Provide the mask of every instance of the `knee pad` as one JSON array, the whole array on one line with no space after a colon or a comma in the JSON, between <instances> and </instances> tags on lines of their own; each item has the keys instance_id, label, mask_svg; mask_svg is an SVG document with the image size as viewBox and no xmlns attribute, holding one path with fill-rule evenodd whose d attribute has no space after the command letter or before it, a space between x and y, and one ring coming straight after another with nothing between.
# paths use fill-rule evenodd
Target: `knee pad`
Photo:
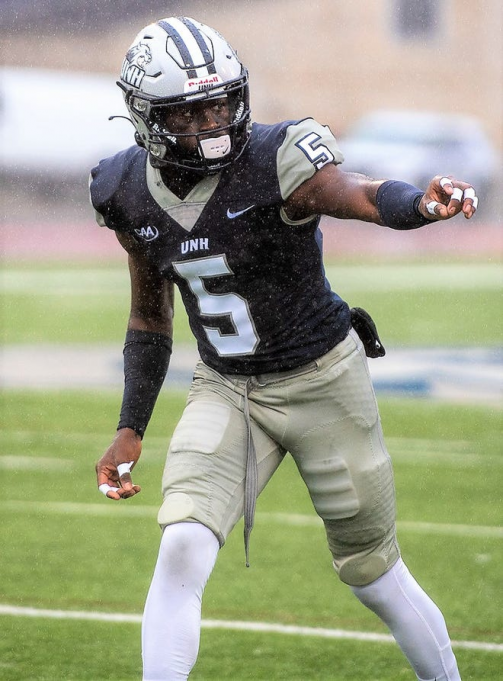
<instances>
[{"instance_id":1,"label":"knee pad","mask_svg":"<svg viewBox=\"0 0 503 681\"><path fill-rule=\"evenodd\" d=\"M377 553L371 553L367 555L359 554L347 557L341 560L334 559L333 563L334 567L338 574L341 581L351 586L364 586L374 581L387 571L391 565L384 556Z\"/></svg>"},{"instance_id":2,"label":"knee pad","mask_svg":"<svg viewBox=\"0 0 503 681\"><path fill-rule=\"evenodd\" d=\"M196 505L191 497L187 494L179 492L174 492L167 495L158 513L158 523L162 530L169 526L184 523L200 524L208 528L215 535L219 542L220 546L224 546L225 538L215 525L209 521L202 515L198 513Z\"/></svg>"},{"instance_id":3,"label":"knee pad","mask_svg":"<svg viewBox=\"0 0 503 681\"><path fill-rule=\"evenodd\" d=\"M158 513L158 524L163 528L167 525L192 519L192 514L194 510L194 504L190 496L184 493L175 492L167 495Z\"/></svg>"},{"instance_id":4,"label":"knee pad","mask_svg":"<svg viewBox=\"0 0 503 681\"><path fill-rule=\"evenodd\" d=\"M341 580L351 586L364 586L376 580L393 566L400 555L395 533L394 524L385 531L382 527L368 528L351 531L349 526L341 528L339 523L325 521L326 530L330 549L334 558L333 565Z\"/></svg>"}]
</instances>

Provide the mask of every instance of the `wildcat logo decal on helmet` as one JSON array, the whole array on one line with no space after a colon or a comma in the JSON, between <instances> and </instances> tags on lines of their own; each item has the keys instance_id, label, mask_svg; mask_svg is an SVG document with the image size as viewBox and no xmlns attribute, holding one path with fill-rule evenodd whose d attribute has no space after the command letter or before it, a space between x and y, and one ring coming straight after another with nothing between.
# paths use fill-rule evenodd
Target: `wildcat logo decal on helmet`
<instances>
[{"instance_id":1,"label":"wildcat logo decal on helmet","mask_svg":"<svg viewBox=\"0 0 503 681\"><path fill-rule=\"evenodd\" d=\"M139 87L145 75L145 68L152 60L152 55L149 46L141 41L129 49L126 55L122 66L121 77L127 83L135 87Z\"/></svg>"}]
</instances>

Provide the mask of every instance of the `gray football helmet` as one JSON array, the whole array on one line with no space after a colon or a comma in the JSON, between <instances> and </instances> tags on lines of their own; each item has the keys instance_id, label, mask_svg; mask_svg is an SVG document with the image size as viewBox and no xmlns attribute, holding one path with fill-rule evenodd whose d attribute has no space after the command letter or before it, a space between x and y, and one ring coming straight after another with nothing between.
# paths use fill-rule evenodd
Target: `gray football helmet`
<instances>
[{"instance_id":1,"label":"gray football helmet","mask_svg":"<svg viewBox=\"0 0 503 681\"><path fill-rule=\"evenodd\" d=\"M214 173L233 162L242 154L248 142L251 126L249 99L248 72L239 60L234 50L217 31L188 17L170 17L149 25L139 32L128 51L124 60L118 85L123 91L127 108L136 130L135 137L137 143L147 149L152 164L158 167L172 165L209 174ZM196 135L198 152L190 154L180 146L179 139L187 135L174 134L165 128L167 108L200 100L227 97L231 118L230 124L215 130L215 137L211 138L201 133Z\"/></svg>"}]
</instances>

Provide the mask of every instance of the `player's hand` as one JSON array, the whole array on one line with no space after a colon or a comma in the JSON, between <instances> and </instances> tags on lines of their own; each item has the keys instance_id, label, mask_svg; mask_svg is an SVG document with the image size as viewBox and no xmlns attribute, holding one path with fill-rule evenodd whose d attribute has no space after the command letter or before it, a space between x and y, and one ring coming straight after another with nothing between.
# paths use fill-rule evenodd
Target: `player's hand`
<instances>
[{"instance_id":1,"label":"player's hand","mask_svg":"<svg viewBox=\"0 0 503 681\"><path fill-rule=\"evenodd\" d=\"M472 218L478 206L478 198L473 187L468 183L456 180L450 176L442 176L438 175L431 180L419 205L419 210L423 216L430 220L444 220L449 219L462 212L467 219Z\"/></svg>"},{"instance_id":2,"label":"player's hand","mask_svg":"<svg viewBox=\"0 0 503 681\"><path fill-rule=\"evenodd\" d=\"M109 498L116 500L128 498L133 496L141 491L140 485L133 485L130 472L140 457L142 446L141 438L131 428L121 428L117 433L113 441L96 465L97 482L99 490Z\"/></svg>"}]
</instances>

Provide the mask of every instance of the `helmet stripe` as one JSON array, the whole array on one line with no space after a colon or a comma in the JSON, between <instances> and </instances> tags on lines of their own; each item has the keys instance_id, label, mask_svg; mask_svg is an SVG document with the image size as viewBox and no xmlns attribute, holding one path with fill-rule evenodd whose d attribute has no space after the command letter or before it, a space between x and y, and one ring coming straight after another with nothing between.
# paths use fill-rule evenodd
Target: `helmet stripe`
<instances>
[{"instance_id":1,"label":"helmet stripe","mask_svg":"<svg viewBox=\"0 0 503 681\"><path fill-rule=\"evenodd\" d=\"M216 73L213 56L201 32L193 22L183 16L169 21L163 20L157 22L159 26L165 30L174 43L178 51L189 78L193 78L197 77L196 69L206 68L208 75ZM180 31L175 26L178 22Z\"/></svg>"},{"instance_id":2,"label":"helmet stripe","mask_svg":"<svg viewBox=\"0 0 503 681\"><path fill-rule=\"evenodd\" d=\"M187 76L190 78L196 78L197 73L194 67L195 65L191 54L180 34L171 24L164 20L160 20L157 24L164 29L168 35L174 42L180 54L180 56L187 70Z\"/></svg>"},{"instance_id":3,"label":"helmet stripe","mask_svg":"<svg viewBox=\"0 0 503 681\"><path fill-rule=\"evenodd\" d=\"M199 48L200 49L208 69L208 74L212 74L216 73L216 70L213 57L200 31L191 20L185 17L180 17L180 21L187 27L196 41Z\"/></svg>"}]
</instances>

